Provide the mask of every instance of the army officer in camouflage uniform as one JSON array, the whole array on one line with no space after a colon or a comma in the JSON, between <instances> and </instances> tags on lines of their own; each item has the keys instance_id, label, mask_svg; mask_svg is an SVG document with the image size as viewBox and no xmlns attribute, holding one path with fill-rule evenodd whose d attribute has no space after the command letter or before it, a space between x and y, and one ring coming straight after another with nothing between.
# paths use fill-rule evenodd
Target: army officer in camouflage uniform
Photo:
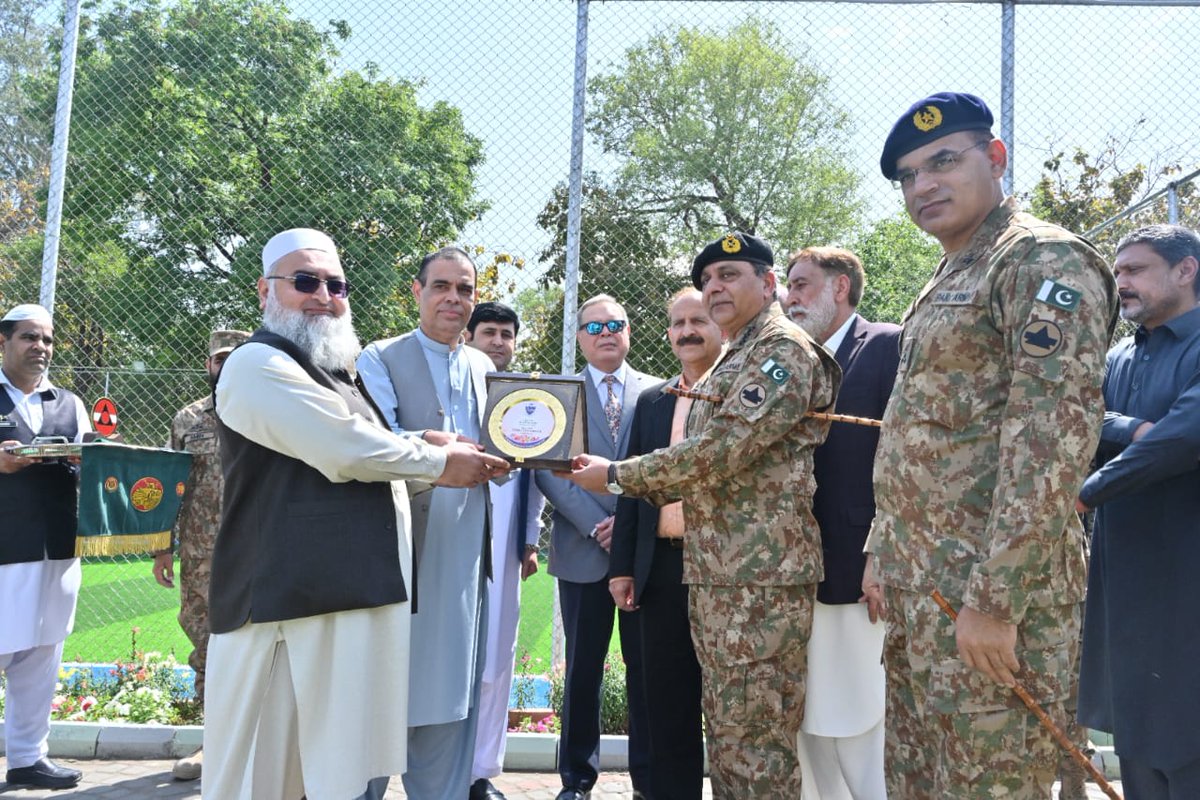
<instances>
[{"instance_id":1,"label":"army officer in camouflage uniform","mask_svg":"<svg viewBox=\"0 0 1200 800\"><path fill-rule=\"evenodd\" d=\"M206 655L209 632L208 605L210 569L213 546L220 523L223 482L212 396L210 394L179 410L173 418L169 446L173 449L191 452L193 459L187 490L177 523L175 538L179 549L181 580L181 610L177 619L194 647L187 661L194 671L197 703L203 705ZM205 364L210 384L215 385L220 369L229 353L249 337L249 333L235 330L217 330L210 335L209 354ZM169 550L156 553L153 568L155 579L168 589L174 586L173 553ZM201 753L181 759L173 767L173 776L180 780L195 780L201 776Z\"/></svg>"},{"instance_id":2,"label":"army officer in camouflage uniform","mask_svg":"<svg viewBox=\"0 0 1200 800\"><path fill-rule=\"evenodd\" d=\"M714 800L799 799L800 775L796 746L805 697L806 653L817 584L823 576L819 530L810 508L814 490L813 449L825 439L829 424L805 417L806 411L832 408L842 373L833 357L786 317L776 300L772 250L750 234L733 233L706 246L693 262L692 278L711 316L729 340L726 351L692 389L693 403L683 441L652 453L614 463L592 456L580 456L571 477L585 489L642 496L661 506L682 499L685 522L684 582L688 584L692 633L703 674L703 704Z\"/></svg>"},{"instance_id":3,"label":"army officer in camouflage uniform","mask_svg":"<svg viewBox=\"0 0 1200 800\"><path fill-rule=\"evenodd\" d=\"M897 120L883 149L881 170L902 192L912 221L939 241L946 255L905 316L897 380L884 416L874 473L877 513L867 546L886 591L887 746L886 767L889 796L900 798L1048 798L1058 758L1054 741L1009 689L1017 678L1061 726L1067 724L1065 705L1079 632L1079 605L1085 586L1084 535L1072 505L1097 443L1104 407L1100 391L1105 355L1116 312L1116 287L1103 259L1087 241L1020 211L1000 187L1008 159L1005 145L990 134L992 115L982 100L970 95L943 92L920 101ZM961 612L956 624L930 599L937 589Z\"/></svg>"}]
</instances>

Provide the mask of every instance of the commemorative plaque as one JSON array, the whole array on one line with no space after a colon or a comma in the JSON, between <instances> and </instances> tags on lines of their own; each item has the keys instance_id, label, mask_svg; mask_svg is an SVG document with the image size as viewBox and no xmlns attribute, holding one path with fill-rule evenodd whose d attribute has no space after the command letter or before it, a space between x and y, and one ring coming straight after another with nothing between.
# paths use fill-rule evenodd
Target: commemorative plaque
<instances>
[{"instance_id":1,"label":"commemorative plaque","mask_svg":"<svg viewBox=\"0 0 1200 800\"><path fill-rule=\"evenodd\" d=\"M487 452L505 458L516 466L529 468L570 470L571 459L587 450L586 400L585 382L582 377L531 373L495 373L487 376L488 394L484 420L483 443Z\"/></svg>"}]
</instances>

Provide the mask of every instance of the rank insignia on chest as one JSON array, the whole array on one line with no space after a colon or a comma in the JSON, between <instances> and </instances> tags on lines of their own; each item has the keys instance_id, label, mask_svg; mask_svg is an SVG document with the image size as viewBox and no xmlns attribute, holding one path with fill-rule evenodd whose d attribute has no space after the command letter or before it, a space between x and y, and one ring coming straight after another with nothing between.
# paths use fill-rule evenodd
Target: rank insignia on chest
<instances>
[{"instance_id":1,"label":"rank insignia on chest","mask_svg":"<svg viewBox=\"0 0 1200 800\"><path fill-rule=\"evenodd\" d=\"M1044 280L1035 296L1037 300L1046 304L1069 311L1077 310L1080 300L1080 292L1049 279Z\"/></svg>"},{"instance_id":2,"label":"rank insignia on chest","mask_svg":"<svg viewBox=\"0 0 1200 800\"><path fill-rule=\"evenodd\" d=\"M761 371L772 379L776 384L783 384L791 374L784 367L780 365L773 359L769 359L761 366Z\"/></svg>"}]
</instances>

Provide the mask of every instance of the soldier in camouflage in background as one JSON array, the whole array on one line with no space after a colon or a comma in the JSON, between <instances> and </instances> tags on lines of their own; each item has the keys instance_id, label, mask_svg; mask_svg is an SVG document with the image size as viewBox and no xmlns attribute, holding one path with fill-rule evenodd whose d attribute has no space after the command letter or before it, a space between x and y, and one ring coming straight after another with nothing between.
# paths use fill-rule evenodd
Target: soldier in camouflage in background
<instances>
[{"instance_id":1,"label":"soldier in camouflage in background","mask_svg":"<svg viewBox=\"0 0 1200 800\"><path fill-rule=\"evenodd\" d=\"M187 451L193 455L189 482L177 523L174 540L178 543L181 579L181 610L177 619L194 647L187 661L195 673L195 693L197 702L203 707L206 653L209 633L208 602L211 556L220 521L223 481L212 396L210 394L178 411L173 418L169 446L173 449ZM209 383L214 385L227 355L250 336L246 331L218 330L211 333L208 357L205 362ZM168 550L154 554L153 575L163 587L174 588L173 552ZM199 751L193 755L176 761L172 773L177 780L195 780L201 776L202 755Z\"/></svg>"},{"instance_id":2,"label":"soldier in camouflage in background","mask_svg":"<svg viewBox=\"0 0 1200 800\"><path fill-rule=\"evenodd\" d=\"M810 507L814 490L813 451L826 437L829 423L805 417L806 411L832 408L842 373L833 357L786 317L776 299L772 249L753 236L735 232L706 246L693 262L692 278L710 314L730 341L724 354L688 394L693 400L684 441L649 454L613 463L594 456L580 456L571 477L585 489L642 496L661 506L682 499L685 519L684 583L689 584L689 608L693 639L703 675L703 703L714 800L796 800L802 793L796 741L803 715L808 644L817 584L823 576L819 530Z\"/></svg>"},{"instance_id":3,"label":"soldier in camouflage in background","mask_svg":"<svg viewBox=\"0 0 1200 800\"><path fill-rule=\"evenodd\" d=\"M901 189L912 221L939 240L947 255L905 316L898 376L883 421L874 474L877 514L867 545L886 596L887 743L886 766L889 796L908 800L956 798L1049 798L1058 758L1055 742L1009 689L1017 678L1061 727L1068 721L1065 707L1078 639L1085 578L1083 532L1072 506L1097 443L1104 410L1100 387L1116 310L1115 283L1103 259L1087 241L1023 213L1001 188L1008 152L990 133L992 115L980 98L950 92L923 99L897 120L884 147L880 168ZM961 610L956 624L930 598L935 589Z\"/></svg>"}]
</instances>

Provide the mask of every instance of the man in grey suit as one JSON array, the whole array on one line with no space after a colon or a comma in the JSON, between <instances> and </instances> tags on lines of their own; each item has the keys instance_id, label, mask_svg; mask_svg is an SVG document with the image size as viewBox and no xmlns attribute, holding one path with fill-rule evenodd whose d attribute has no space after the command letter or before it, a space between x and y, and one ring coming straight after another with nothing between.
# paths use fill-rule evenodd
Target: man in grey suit
<instances>
[{"instance_id":1,"label":"man in grey suit","mask_svg":"<svg viewBox=\"0 0 1200 800\"><path fill-rule=\"evenodd\" d=\"M557 578L566 644L566 674L558 762L563 788L556 800L585 800L599 775L600 699L604 662L612 633L615 605L607 586L610 548L616 504L615 495L591 493L546 471L537 472L536 483L553 507L548 572ZM588 364L580 374L585 377L589 451L615 459L621 457L627 448L634 410L640 392L661 380L632 369L624 362L630 346L630 331L626 311L613 297L601 294L586 300L579 308L577 342ZM629 764L636 798L649 791L649 750L637 622L634 613L620 615L619 623L622 654L626 665L629 706Z\"/></svg>"},{"instance_id":2,"label":"man in grey suit","mask_svg":"<svg viewBox=\"0 0 1200 800\"><path fill-rule=\"evenodd\" d=\"M462 800L469 791L486 635L486 582L491 572L488 524L488 491L485 485L470 489L436 488L413 497L414 577L408 701L408 766L402 781L411 800ZM476 301L476 267L466 252L456 248L444 248L424 257L411 287L419 305L419 327L408 334L370 344L358 359L358 370L368 392L395 432L437 444L479 441L486 399L485 374L494 368L488 356L466 345L462 336ZM382 797L388 778L373 780L368 796Z\"/></svg>"}]
</instances>

